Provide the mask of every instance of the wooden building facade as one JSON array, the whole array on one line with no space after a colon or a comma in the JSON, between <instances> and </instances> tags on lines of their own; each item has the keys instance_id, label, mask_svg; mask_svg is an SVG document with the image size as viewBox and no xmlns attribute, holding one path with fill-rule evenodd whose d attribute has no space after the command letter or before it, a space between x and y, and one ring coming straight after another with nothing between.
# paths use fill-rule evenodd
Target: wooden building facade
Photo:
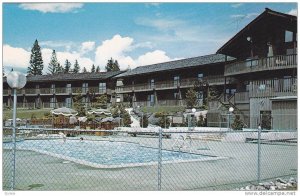
<instances>
[{"instance_id":1,"label":"wooden building facade","mask_svg":"<svg viewBox=\"0 0 300 196\"><path fill-rule=\"evenodd\" d=\"M24 88L17 91L17 107L22 108L27 108L31 109L44 108L72 107L74 95L75 96L79 94L83 96L82 102L84 103L86 107L91 106L91 102L96 96L103 95L107 95L108 99L108 103L114 100L114 88L115 83L112 78L114 76L123 72L117 71L119 72L91 73L72 73L68 74L60 73L52 75L27 76L27 82ZM4 78L3 89L3 107L12 107L12 102L13 98L12 91L9 87L6 81L6 78Z\"/></svg>"},{"instance_id":2,"label":"wooden building facade","mask_svg":"<svg viewBox=\"0 0 300 196\"><path fill-rule=\"evenodd\" d=\"M269 113L272 119L276 118L273 104L278 105L272 99L278 97L293 96L297 96L297 17L278 12L267 9L226 43L216 52L219 54L229 55L237 58L236 62L226 64L223 76L233 78L238 81L234 95L229 99L228 104L232 106L236 109L236 113L242 116L246 124L251 128L257 128L262 119L260 117L262 113ZM225 86L228 84L225 82Z\"/></svg>"},{"instance_id":3,"label":"wooden building facade","mask_svg":"<svg viewBox=\"0 0 300 196\"><path fill-rule=\"evenodd\" d=\"M174 61L138 67L138 68L132 70L116 76L117 81L116 88L116 92L122 102L129 102L133 107L140 106L186 106L186 93L188 89L193 88L197 91L198 106L201 106L207 96L207 88L214 87L222 92L224 87L224 68L225 62L230 62L234 60L234 58L218 54L211 55L203 56Z\"/></svg>"}]
</instances>

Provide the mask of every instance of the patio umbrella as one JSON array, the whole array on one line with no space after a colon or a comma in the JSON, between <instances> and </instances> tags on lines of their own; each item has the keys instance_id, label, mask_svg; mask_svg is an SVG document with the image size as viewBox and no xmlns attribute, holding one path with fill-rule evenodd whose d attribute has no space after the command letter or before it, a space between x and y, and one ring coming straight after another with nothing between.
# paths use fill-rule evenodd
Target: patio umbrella
<instances>
[{"instance_id":1,"label":"patio umbrella","mask_svg":"<svg viewBox=\"0 0 300 196\"><path fill-rule=\"evenodd\" d=\"M113 122L114 120L114 118L112 117L108 117L103 119L102 118L101 122Z\"/></svg>"},{"instance_id":2,"label":"patio umbrella","mask_svg":"<svg viewBox=\"0 0 300 196\"><path fill-rule=\"evenodd\" d=\"M71 124L75 124L77 121L76 117L74 116L70 116L69 123Z\"/></svg>"},{"instance_id":3,"label":"patio umbrella","mask_svg":"<svg viewBox=\"0 0 300 196\"><path fill-rule=\"evenodd\" d=\"M93 109L89 111L88 110L88 114L92 114L99 115L103 114L109 116L111 116L111 114L108 110L104 109Z\"/></svg>"},{"instance_id":4,"label":"patio umbrella","mask_svg":"<svg viewBox=\"0 0 300 196\"><path fill-rule=\"evenodd\" d=\"M70 108L64 107L60 108L52 110L51 109L51 113L55 115L71 116L74 116L78 114L78 112Z\"/></svg>"}]
</instances>

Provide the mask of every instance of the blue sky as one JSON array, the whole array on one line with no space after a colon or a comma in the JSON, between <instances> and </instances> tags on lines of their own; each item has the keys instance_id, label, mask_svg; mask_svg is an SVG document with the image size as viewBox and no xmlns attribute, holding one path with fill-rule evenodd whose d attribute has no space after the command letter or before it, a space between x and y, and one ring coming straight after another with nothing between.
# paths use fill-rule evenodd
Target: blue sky
<instances>
[{"instance_id":1,"label":"blue sky","mask_svg":"<svg viewBox=\"0 0 300 196\"><path fill-rule=\"evenodd\" d=\"M52 50L56 50L58 58L62 65L67 58L73 64L76 58L79 62L80 66L89 69L94 64L100 66L103 72L105 64L110 57L118 60L122 69L126 69L128 65L132 68L139 66L173 60L215 53L217 49L257 16L267 7L276 11L293 14L297 14L297 3L291 3L63 3L59 4L55 3L30 4L3 3L3 61L6 71L13 67L18 70L25 70L29 63L30 50L36 38L39 42L44 60L44 73L46 73Z\"/></svg>"}]
</instances>

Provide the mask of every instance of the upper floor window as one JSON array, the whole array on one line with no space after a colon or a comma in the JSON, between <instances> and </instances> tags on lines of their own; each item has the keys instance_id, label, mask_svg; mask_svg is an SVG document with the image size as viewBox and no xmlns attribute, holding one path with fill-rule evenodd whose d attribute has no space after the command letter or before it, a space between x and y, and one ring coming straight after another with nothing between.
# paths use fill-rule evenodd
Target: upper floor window
<instances>
[{"instance_id":1,"label":"upper floor window","mask_svg":"<svg viewBox=\"0 0 300 196\"><path fill-rule=\"evenodd\" d=\"M293 40L293 32L289 31L286 30L285 33L285 42L292 42Z\"/></svg>"},{"instance_id":2,"label":"upper floor window","mask_svg":"<svg viewBox=\"0 0 300 196\"><path fill-rule=\"evenodd\" d=\"M70 98L65 98L65 107L66 107L70 108L72 105L72 99Z\"/></svg>"},{"instance_id":3,"label":"upper floor window","mask_svg":"<svg viewBox=\"0 0 300 196\"><path fill-rule=\"evenodd\" d=\"M149 86L151 89L155 88L155 81L156 80L152 79L150 80L149 81Z\"/></svg>"},{"instance_id":4,"label":"upper floor window","mask_svg":"<svg viewBox=\"0 0 300 196\"><path fill-rule=\"evenodd\" d=\"M106 83L99 83L99 93L106 93Z\"/></svg>"},{"instance_id":5,"label":"upper floor window","mask_svg":"<svg viewBox=\"0 0 300 196\"><path fill-rule=\"evenodd\" d=\"M50 89L51 93L55 93L55 84L51 84L51 88Z\"/></svg>"},{"instance_id":6,"label":"upper floor window","mask_svg":"<svg viewBox=\"0 0 300 196\"><path fill-rule=\"evenodd\" d=\"M203 73L198 73L198 80L202 80L204 76Z\"/></svg>"},{"instance_id":7,"label":"upper floor window","mask_svg":"<svg viewBox=\"0 0 300 196\"><path fill-rule=\"evenodd\" d=\"M180 84L180 77L179 76L175 76L174 79L174 86L179 86Z\"/></svg>"},{"instance_id":8,"label":"upper floor window","mask_svg":"<svg viewBox=\"0 0 300 196\"><path fill-rule=\"evenodd\" d=\"M82 86L82 93L87 93L88 91L88 83L83 83Z\"/></svg>"},{"instance_id":9,"label":"upper floor window","mask_svg":"<svg viewBox=\"0 0 300 196\"><path fill-rule=\"evenodd\" d=\"M67 84L66 87L66 93L72 93L71 84Z\"/></svg>"}]
</instances>

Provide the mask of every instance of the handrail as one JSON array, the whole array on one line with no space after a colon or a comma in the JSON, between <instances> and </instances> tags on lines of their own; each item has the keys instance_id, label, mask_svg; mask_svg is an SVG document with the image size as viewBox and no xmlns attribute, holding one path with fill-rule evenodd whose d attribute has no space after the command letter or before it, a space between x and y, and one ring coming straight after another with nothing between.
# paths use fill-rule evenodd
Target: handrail
<instances>
[{"instance_id":1,"label":"handrail","mask_svg":"<svg viewBox=\"0 0 300 196\"><path fill-rule=\"evenodd\" d=\"M229 64L225 65L225 69L224 74L226 76L251 72L261 71L268 70L273 70L291 68L296 68L297 66L297 54L292 54L290 55L280 55L269 57L253 59L242 61L236 62Z\"/></svg>"}]
</instances>

